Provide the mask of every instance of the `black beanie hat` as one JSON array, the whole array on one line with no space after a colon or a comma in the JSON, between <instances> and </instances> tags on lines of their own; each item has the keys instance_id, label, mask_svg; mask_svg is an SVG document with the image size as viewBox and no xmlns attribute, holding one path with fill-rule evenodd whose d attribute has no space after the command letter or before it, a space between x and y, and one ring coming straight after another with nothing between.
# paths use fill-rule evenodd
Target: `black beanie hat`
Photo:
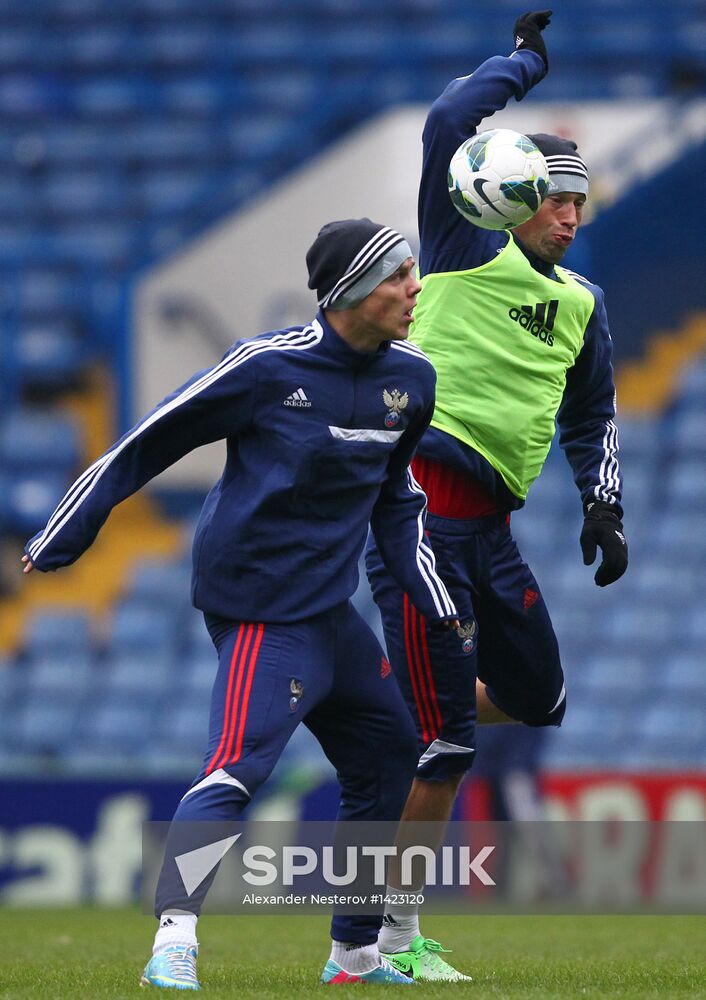
<instances>
[{"instance_id":1,"label":"black beanie hat","mask_svg":"<svg viewBox=\"0 0 706 1000\"><path fill-rule=\"evenodd\" d=\"M545 157L549 174L549 193L558 192L570 192L588 195L588 171L585 163L578 153L576 142L556 135L539 133L527 136L539 149Z\"/></svg>"},{"instance_id":2,"label":"black beanie hat","mask_svg":"<svg viewBox=\"0 0 706 1000\"><path fill-rule=\"evenodd\" d=\"M373 222L368 218L333 221L323 226L305 256L309 275L308 288L316 290L318 305L322 308L340 309L349 308L361 301L382 281L396 270L411 255L411 249L403 236L391 228Z\"/></svg>"}]
</instances>

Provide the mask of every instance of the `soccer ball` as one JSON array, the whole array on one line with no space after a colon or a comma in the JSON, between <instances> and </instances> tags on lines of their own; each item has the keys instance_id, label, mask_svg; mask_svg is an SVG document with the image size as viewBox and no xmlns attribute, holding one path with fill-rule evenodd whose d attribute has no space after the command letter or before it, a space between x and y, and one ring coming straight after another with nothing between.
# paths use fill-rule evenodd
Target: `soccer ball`
<instances>
[{"instance_id":1,"label":"soccer ball","mask_svg":"<svg viewBox=\"0 0 706 1000\"><path fill-rule=\"evenodd\" d=\"M491 230L511 229L530 219L540 207L548 191L548 171L544 157L536 145L524 135L509 129L495 129L480 133L464 141L451 159L448 171L448 189L453 204L465 219L477 226Z\"/></svg>"}]
</instances>

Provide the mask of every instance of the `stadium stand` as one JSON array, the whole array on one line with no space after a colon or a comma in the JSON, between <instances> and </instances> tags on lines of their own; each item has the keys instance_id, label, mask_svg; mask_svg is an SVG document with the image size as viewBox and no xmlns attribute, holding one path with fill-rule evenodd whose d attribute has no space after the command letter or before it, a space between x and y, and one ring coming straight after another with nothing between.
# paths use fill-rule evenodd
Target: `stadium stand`
<instances>
[{"instance_id":1,"label":"stadium stand","mask_svg":"<svg viewBox=\"0 0 706 1000\"><path fill-rule=\"evenodd\" d=\"M0 0L0 166L0 259L5 277L0 303L3 418L0 422L0 539L22 539L42 525L76 470L113 438L109 395L95 368L114 369L121 282L130 271L182 245L185 238L238 207L373 114L402 101L430 102L447 82L495 50L507 50L507 21L517 7L506 2L462 7L450 0L293 0L285 5L269 0L141 0L40 0L24 5ZM525 510L515 517L516 533L553 610L571 688L566 726L548 741L547 764L555 768L696 766L704 761L706 614L702 598L706 495L706 354L692 364L693 353L706 350L706 316L698 314L650 349L627 371L618 396L640 414L620 422L632 569L606 602L579 559L580 510L566 465L554 449ZM89 554L74 577L73 610L57 597L57 580L43 580L32 600L11 594L0 616L3 656L0 662L0 770L42 762L69 773L136 768L155 774L193 771L195 757L172 744L177 731L184 747L201 745L216 659L200 616L188 607L188 569L180 528L166 524L145 499L107 525L96 560ZM552 72L538 94L541 100L690 95L706 90L706 22L702 5L688 0L652 3L572 3L570 24L552 26ZM360 606L376 628L376 612L361 587Z\"/></svg>"}]
</instances>

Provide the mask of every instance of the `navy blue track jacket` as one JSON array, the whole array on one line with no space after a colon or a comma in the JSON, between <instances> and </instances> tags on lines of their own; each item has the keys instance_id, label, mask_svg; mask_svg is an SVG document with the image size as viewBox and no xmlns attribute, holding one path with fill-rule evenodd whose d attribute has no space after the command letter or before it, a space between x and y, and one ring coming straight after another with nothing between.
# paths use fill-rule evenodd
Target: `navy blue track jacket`
<instances>
[{"instance_id":1,"label":"navy blue track jacket","mask_svg":"<svg viewBox=\"0 0 706 1000\"><path fill-rule=\"evenodd\" d=\"M456 616L455 607L435 571L434 556L423 535L426 498L407 467L434 409L435 372L421 349L404 342L386 342L374 353L358 353L340 338L320 313L311 325L263 334L236 344L214 368L199 373L170 395L82 474L59 504L46 527L29 542L25 550L38 570L53 570L74 562L90 545L113 507L194 448L224 438L227 442L227 458L223 474L206 499L195 533L192 599L197 608L229 619L283 623L314 616L350 598L358 584L358 561L370 525L388 569L430 621Z\"/></svg>"},{"instance_id":2,"label":"navy blue track jacket","mask_svg":"<svg viewBox=\"0 0 706 1000\"><path fill-rule=\"evenodd\" d=\"M475 134L482 120L504 107L512 96L518 101L544 77L545 69L540 55L528 50L518 50L509 57L494 56L486 61L469 76L453 80L431 107L423 133L423 162L418 211L421 274L473 269L491 260L510 238L507 233L484 230L467 222L454 207L447 192L447 170L452 155L466 138ZM584 344L573 367L568 370L564 397L557 416L560 446L564 449L584 504L597 499L614 505L621 515L621 478L617 458L618 442L615 418L615 392L612 363L612 346L601 288L571 272L593 295L596 303L584 335ZM510 511L523 505L482 455L439 429L429 428L420 445L419 454L460 469L482 483L502 510ZM515 237L532 267L551 277L554 267L536 257Z\"/></svg>"}]
</instances>

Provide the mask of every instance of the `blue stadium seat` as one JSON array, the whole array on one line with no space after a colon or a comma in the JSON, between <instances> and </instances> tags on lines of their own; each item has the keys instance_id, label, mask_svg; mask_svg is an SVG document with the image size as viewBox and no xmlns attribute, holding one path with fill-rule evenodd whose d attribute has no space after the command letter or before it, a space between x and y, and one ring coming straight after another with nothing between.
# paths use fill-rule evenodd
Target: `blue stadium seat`
<instances>
[{"instance_id":1,"label":"blue stadium seat","mask_svg":"<svg viewBox=\"0 0 706 1000\"><path fill-rule=\"evenodd\" d=\"M109 637L109 650L111 654L133 654L142 656L148 653L159 653L170 654L174 651L180 635L179 609L170 608L158 608L140 601L134 601L127 599L119 604L114 611Z\"/></svg>"},{"instance_id":2,"label":"blue stadium seat","mask_svg":"<svg viewBox=\"0 0 706 1000\"><path fill-rule=\"evenodd\" d=\"M50 173L34 194L44 211L58 217L77 219L97 217L105 218L123 216L134 207L136 199L133 184L111 169L105 170L85 169L80 171L74 168Z\"/></svg>"},{"instance_id":3,"label":"blue stadium seat","mask_svg":"<svg viewBox=\"0 0 706 1000\"><path fill-rule=\"evenodd\" d=\"M5 75L0 81L0 113L5 121L15 119L23 121L48 117L60 111L66 102L66 92L61 82L46 76L41 76L25 73L19 73L15 75Z\"/></svg>"},{"instance_id":4,"label":"blue stadium seat","mask_svg":"<svg viewBox=\"0 0 706 1000\"><path fill-rule=\"evenodd\" d=\"M82 444L79 428L73 419L56 410L42 409L18 408L6 415L0 422L0 469L9 472L54 472L71 473L80 465Z\"/></svg>"},{"instance_id":5,"label":"blue stadium seat","mask_svg":"<svg viewBox=\"0 0 706 1000\"><path fill-rule=\"evenodd\" d=\"M73 740L73 749L84 754L100 753L118 755L122 753L137 753L148 743L155 724L155 718L150 708L137 704L132 696L127 703L123 701L107 701L92 706L85 712L78 728L77 738Z\"/></svg>"},{"instance_id":6,"label":"blue stadium seat","mask_svg":"<svg viewBox=\"0 0 706 1000\"><path fill-rule=\"evenodd\" d=\"M652 562L638 561L630 567L625 579L625 585L633 600L638 603L645 602L662 605L673 608L675 612L688 605L699 587L702 576L699 567L681 564L674 564L667 560L656 559Z\"/></svg>"},{"instance_id":7,"label":"blue stadium seat","mask_svg":"<svg viewBox=\"0 0 706 1000\"><path fill-rule=\"evenodd\" d=\"M633 704L645 698L646 690L651 693L653 676L658 681L659 671L642 657L630 652L630 643L586 658L577 673L581 675L583 690L587 692L591 703L603 701L609 698L629 708Z\"/></svg>"},{"instance_id":8,"label":"blue stadium seat","mask_svg":"<svg viewBox=\"0 0 706 1000\"><path fill-rule=\"evenodd\" d=\"M658 552L673 565L683 564L688 565L696 563L702 565L706 554L706 534L703 530L703 514L697 511L666 509L660 515L652 529L652 548L656 540Z\"/></svg>"},{"instance_id":9,"label":"blue stadium seat","mask_svg":"<svg viewBox=\"0 0 706 1000\"><path fill-rule=\"evenodd\" d=\"M203 176L185 167L171 169L161 168L145 173L136 185L136 194L147 213L153 216L169 216L192 208L212 190Z\"/></svg>"},{"instance_id":10,"label":"blue stadium seat","mask_svg":"<svg viewBox=\"0 0 706 1000\"><path fill-rule=\"evenodd\" d=\"M703 742L703 735L706 730L706 705L677 705L666 703L653 705L635 719L638 735L647 743L652 743L661 753L675 751L686 756L692 754Z\"/></svg>"},{"instance_id":11,"label":"blue stadium seat","mask_svg":"<svg viewBox=\"0 0 706 1000\"><path fill-rule=\"evenodd\" d=\"M181 671L175 680L179 688L198 698L209 698L217 674L218 662L215 650L211 644L211 649L204 653L199 651L190 655L182 664Z\"/></svg>"},{"instance_id":12,"label":"blue stadium seat","mask_svg":"<svg viewBox=\"0 0 706 1000\"><path fill-rule=\"evenodd\" d=\"M663 692L662 698L666 701L689 701L695 704L706 705L706 671L704 667L704 659L702 651L690 651L677 649L665 658L659 671L659 677Z\"/></svg>"},{"instance_id":13,"label":"blue stadium seat","mask_svg":"<svg viewBox=\"0 0 706 1000\"><path fill-rule=\"evenodd\" d=\"M24 679L22 669L17 667L14 660L2 658L0 662L0 718L8 720L13 709L18 692L24 688ZM4 728L0 725L0 731Z\"/></svg>"},{"instance_id":14,"label":"blue stadium seat","mask_svg":"<svg viewBox=\"0 0 706 1000\"><path fill-rule=\"evenodd\" d=\"M17 742L17 748L29 753L55 756L60 754L69 743L77 726L78 710L76 703L66 702L57 704L44 702L40 698L27 703L19 715L15 735Z\"/></svg>"},{"instance_id":15,"label":"blue stadium seat","mask_svg":"<svg viewBox=\"0 0 706 1000\"><path fill-rule=\"evenodd\" d=\"M93 651L91 617L83 610L69 610L43 607L36 610L28 620L23 637L23 650L32 661L57 656L69 658L73 655L82 656L90 655Z\"/></svg>"},{"instance_id":16,"label":"blue stadium seat","mask_svg":"<svg viewBox=\"0 0 706 1000\"><path fill-rule=\"evenodd\" d=\"M679 511L686 510L698 511L702 515L706 513L706 454L700 456L686 455L672 467L669 479L668 490L668 499L669 505ZM706 409L701 419L706 427Z\"/></svg>"},{"instance_id":17,"label":"blue stadium seat","mask_svg":"<svg viewBox=\"0 0 706 1000\"><path fill-rule=\"evenodd\" d=\"M81 293L80 281L73 272L62 272L59 268L28 265L18 273L15 281L16 309L23 320L30 322L35 318L63 324L76 322L76 311L79 304Z\"/></svg>"},{"instance_id":18,"label":"blue stadium seat","mask_svg":"<svg viewBox=\"0 0 706 1000\"><path fill-rule=\"evenodd\" d=\"M205 624L203 614L193 609L188 612L188 617L185 623L185 640L191 655L200 659L210 658L216 659L216 651Z\"/></svg>"},{"instance_id":19,"label":"blue stadium seat","mask_svg":"<svg viewBox=\"0 0 706 1000\"><path fill-rule=\"evenodd\" d=\"M684 609L683 615L680 616L679 629L678 635L685 645L695 648L701 644L701 650L706 649L706 608L703 601L703 592L699 589L696 595L697 599Z\"/></svg>"},{"instance_id":20,"label":"blue stadium seat","mask_svg":"<svg viewBox=\"0 0 706 1000\"><path fill-rule=\"evenodd\" d=\"M72 477L53 472L45 474L31 472L7 474L0 471L0 530L25 537L31 536L43 528L70 484Z\"/></svg>"},{"instance_id":21,"label":"blue stadium seat","mask_svg":"<svg viewBox=\"0 0 706 1000\"><path fill-rule=\"evenodd\" d=\"M185 18L175 22L164 21L155 25L133 37L133 51L136 59L146 67L163 67L172 70L188 68L199 68L216 65L221 55L223 35L215 24L194 19L190 22Z\"/></svg>"},{"instance_id":22,"label":"blue stadium seat","mask_svg":"<svg viewBox=\"0 0 706 1000\"><path fill-rule=\"evenodd\" d=\"M679 626L674 616L673 610L660 605L647 603L635 604L628 603L620 604L616 603L606 608L601 629L603 638L608 641L640 641L646 637L677 637L679 633Z\"/></svg>"},{"instance_id":23,"label":"blue stadium seat","mask_svg":"<svg viewBox=\"0 0 706 1000\"><path fill-rule=\"evenodd\" d=\"M706 405L702 409L690 408L686 410L678 410L674 417L671 434L672 449L678 455L706 456L706 436L703 432L706 418Z\"/></svg>"},{"instance_id":24,"label":"blue stadium seat","mask_svg":"<svg viewBox=\"0 0 706 1000\"><path fill-rule=\"evenodd\" d=\"M134 565L127 586L127 593L130 599L148 604L167 606L180 610L190 604L191 568L172 561L150 560L142 560Z\"/></svg>"},{"instance_id":25,"label":"blue stadium seat","mask_svg":"<svg viewBox=\"0 0 706 1000\"><path fill-rule=\"evenodd\" d=\"M55 390L69 386L85 366L89 353L85 345L67 320L54 322L37 323L23 327L20 331L15 348L16 362L23 385L31 389Z\"/></svg>"},{"instance_id":26,"label":"blue stadium seat","mask_svg":"<svg viewBox=\"0 0 706 1000\"><path fill-rule=\"evenodd\" d=\"M161 696L167 697L171 685L179 682L173 662L168 653L156 653L147 649L142 654L138 651L112 653L95 670L95 682L102 698L120 701L132 696L137 703L152 704Z\"/></svg>"},{"instance_id":27,"label":"blue stadium seat","mask_svg":"<svg viewBox=\"0 0 706 1000\"><path fill-rule=\"evenodd\" d=\"M702 356L692 362L682 375L679 381L678 405L685 408L703 409L706 404L706 356Z\"/></svg>"},{"instance_id":28,"label":"blue stadium seat","mask_svg":"<svg viewBox=\"0 0 706 1000\"><path fill-rule=\"evenodd\" d=\"M94 658L90 649L62 649L60 645L57 649L49 649L39 652L35 650L32 658L27 661L23 668L25 690L28 698L38 701L46 699L55 704L71 703L77 705L97 684L97 671L94 665Z\"/></svg>"},{"instance_id":29,"label":"blue stadium seat","mask_svg":"<svg viewBox=\"0 0 706 1000\"><path fill-rule=\"evenodd\" d=\"M644 467L653 461L661 447L662 433L659 422L652 418L639 418L620 414L617 421L619 449L619 460L639 462Z\"/></svg>"},{"instance_id":30,"label":"blue stadium seat","mask_svg":"<svg viewBox=\"0 0 706 1000\"><path fill-rule=\"evenodd\" d=\"M211 126L198 122L163 118L145 117L126 124L121 130L121 148L114 151L117 162L122 160L137 164L162 164L170 166L186 163L203 168L221 156L225 147L221 130L214 132Z\"/></svg>"},{"instance_id":31,"label":"blue stadium seat","mask_svg":"<svg viewBox=\"0 0 706 1000\"><path fill-rule=\"evenodd\" d=\"M159 106L165 113L179 117L211 118L231 111L235 104L233 89L223 78L199 75L163 80L155 99Z\"/></svg>"},{"instance_id":32,"label":"blue stadium seat","mask_svg":"<svg viewBox=\"0 0 706 1000\"><path fill-rule=\"evenodd\" d=\"M33 189L33 185L27 183L25 179L15 174L8 174L0 178L0 211L3 219L23 219L33 210L36 204L36 193Z\"/></svg>"},{"instance_id":33,"label":"blue stadium seat","mask_svg":"<svg viewBox=\"0 0 706 1000\"><path fill-rule=\"evenodd\" d=\"M67 64L79 70L104 70L114 68L124 73L130 69L133 63L135 41L133 30L126 24L111 20L102 23L89 20L79 24L72 25L62 40L64 45L64 58Z\"/></svg>"},{"instance_id":34,"label":"blue stadium seat","mask_svg":"<svg viewBox=\"0 0 706 1000\"><path fill-rule=\"evenodd\" d=\"M205 753L208 741L209 707L208 702L190 701L181 704L168 713L163 714L157 737L164 743L173 742L176 738L182 747L192 749L201 754Z\"/></svg>"}]
</instances>

